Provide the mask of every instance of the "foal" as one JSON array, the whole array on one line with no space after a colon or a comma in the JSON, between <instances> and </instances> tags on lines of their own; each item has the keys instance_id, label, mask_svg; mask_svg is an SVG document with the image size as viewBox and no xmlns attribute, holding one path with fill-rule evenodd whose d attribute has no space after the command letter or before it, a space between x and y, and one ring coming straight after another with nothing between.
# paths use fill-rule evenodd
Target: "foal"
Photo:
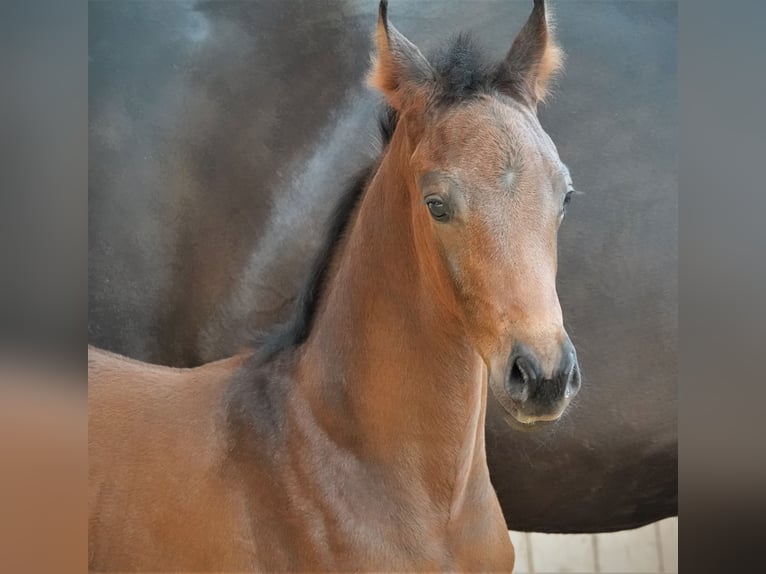
<instances>
[{"instance_id":1,"label":"foal","mask_svg":"<svg viewBox=\"0 0 766 574\"><path fill-rule=\"evenodd\" d=\"M515 556L485 462L484 423L488 383L493 377L520 419L556 419L579 382L574 353L563 329L555 287L556 235L572 183L554 147L537 120L535 108L559 62L559 52L548 33L544 5L539 0L505 60L492 69L482 64L468 40L460 37L440 61L431 63L387 21L386 1L381 2L376 36L377 56L370 78L399 117L380 163L356 200L351 196L327 264L316 268L314 291L309 291L289 334L256 355L243 355L188 371L152 366L89 348L89 563L92 570L361 571L511 571ZM536 349L534 363L517 349ZM547 380L551 391L527 385Z\"/></svg>"}]
</instances>

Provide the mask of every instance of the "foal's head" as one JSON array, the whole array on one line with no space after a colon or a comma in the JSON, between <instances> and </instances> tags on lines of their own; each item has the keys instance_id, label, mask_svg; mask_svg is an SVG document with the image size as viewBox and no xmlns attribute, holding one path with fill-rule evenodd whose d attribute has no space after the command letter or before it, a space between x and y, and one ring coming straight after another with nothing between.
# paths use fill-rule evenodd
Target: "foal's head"
<instances>
[{"instance_id":1,"label":"foal's head","mask_svg":"<svg viewBox=\"0 0 766 574\"><path fill-rule=\"evenodd\" d=\"M537 104L545 97L551 77L560 68L562 56L548 27L544 2L535 0L533 12L503 61L493 67L484 64L467 38L458 38L444 56L431 62L387 21L387 2L382 0L376 36L377 52L370 80L399 114L399 125L408 141L408 169L414 193L420 194L428 233L432 233L460 307L470 339L488 367L490 383L497 399L518 422L527 423L557 419L580 387L580 376L575 350L565 330L556 289L557 233L572 193L572 180L554 145L541 126L536 115Z\"/></svg>"}]
</instances>

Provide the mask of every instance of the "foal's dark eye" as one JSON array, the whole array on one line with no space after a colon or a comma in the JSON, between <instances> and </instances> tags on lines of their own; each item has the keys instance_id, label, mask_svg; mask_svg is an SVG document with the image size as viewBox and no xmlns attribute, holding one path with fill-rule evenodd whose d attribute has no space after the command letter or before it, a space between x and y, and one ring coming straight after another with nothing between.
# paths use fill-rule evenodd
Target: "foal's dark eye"
<instances>
[{"instance_id":1,"label":"foal's dark eye","mask_svg":"<svg viewBox=\"0 0 766 574\"><path fill-rule=\"evenodd\" d=\"M575 189L571 188L569 188L565 195L563 202L562 211L562 216L566 211L567 207L571 201L573 196L577 194L578 193Z\"/></svg>"},{"instance_id":2,"label":"foal's dark eye","mask_svg":"<svg viewBox=\"0 0 766 574\"><path fill-rule=\"evenodd\" d=\"M447 220L449 216L449 212L443 200L437 196L431 196L426 198L425 202L433 218L439 221L443 221Z\"/></svg>"}]
</instances>

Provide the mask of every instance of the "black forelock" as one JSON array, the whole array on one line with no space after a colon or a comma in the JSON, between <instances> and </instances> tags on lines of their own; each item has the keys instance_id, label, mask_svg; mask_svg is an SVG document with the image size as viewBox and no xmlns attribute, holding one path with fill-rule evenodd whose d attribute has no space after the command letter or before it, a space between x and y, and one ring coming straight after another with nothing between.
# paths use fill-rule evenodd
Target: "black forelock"
<instances>
[{"instance_id":1,"label":"black forelock","mask_svg":"<svg viewBox=\"0 0 766 574\"><path fill-rule=\"evenodd\" d=\"M461 33L451 40L445 49L435 54L431 59L432 64L437 74L437 83L435 97L438 104L454 104L464 100L468 100L479 95L489 93L496 89L499 65L488 60L484 51L480 48L469 34Z\"/></svg>"}]
</instances>

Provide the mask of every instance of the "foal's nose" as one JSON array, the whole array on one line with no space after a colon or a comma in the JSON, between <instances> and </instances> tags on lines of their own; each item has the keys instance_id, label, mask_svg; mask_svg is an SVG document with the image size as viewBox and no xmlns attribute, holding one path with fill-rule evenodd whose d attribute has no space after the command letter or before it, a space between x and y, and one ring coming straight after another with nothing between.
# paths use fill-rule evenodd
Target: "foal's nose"
<instances>
[{"instance_id":1,"label":"foal's nose","mask_svg":"<svg viewBox=\"0 0 766 574\"><path fill-rule=\"evenodd\" d=\"M509 373L507 383L507 389L510 396L524 414L530 417L546 417L557 418L563 409L579 390L581 383L581 377L575 349L568 337L561 347L559 355L560 359L550 376L546 377L540 362L534 352L522 345L516 345L509 360Z\"/></svg>"}]
</instances>

